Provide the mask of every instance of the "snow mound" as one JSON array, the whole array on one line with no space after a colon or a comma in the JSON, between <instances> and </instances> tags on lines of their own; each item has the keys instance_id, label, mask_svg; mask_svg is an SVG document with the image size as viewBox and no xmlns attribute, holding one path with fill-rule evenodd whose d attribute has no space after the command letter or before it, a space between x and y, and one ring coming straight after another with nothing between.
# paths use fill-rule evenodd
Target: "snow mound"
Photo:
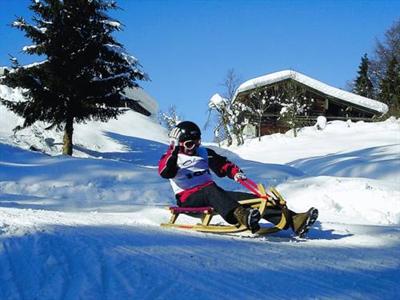
<instances>
[{"instance_id":1,"label":"snow mound","mask_svg":"<svg viewBox=\"0 0 400 300\"><path fill-rule=\"evenodd\" d=\"M304 210L305 205L317 207L320 211L319 221L323 222L331 222L347 224L382 225L400 225L400 189L398 185L393 183L385 183L381 181L359 178L346 178L321 176L296 180L279 185L278 189L289 201L289 207L296 211Z\"/></svg>"},{"instance_id":2,"label":"snow mound","mask_svg":"<svg viewBox=\"0 0 400 300\"><path fill-rule=\"evenodd\" d=\"M254 139L247 140L244 145L229 148L242 158L268 163L277 163L290 165L309 175L350 176L389 180L400 183L400 119L390 118L383 122L368 123L364 122L352 122L336 121L328 122L324 130L319 130L314 126L302 128L298 133L298 137L294 138L291 132L284 134L275 134L261 137L261 141Z\"/></svg>"}]
</instances>

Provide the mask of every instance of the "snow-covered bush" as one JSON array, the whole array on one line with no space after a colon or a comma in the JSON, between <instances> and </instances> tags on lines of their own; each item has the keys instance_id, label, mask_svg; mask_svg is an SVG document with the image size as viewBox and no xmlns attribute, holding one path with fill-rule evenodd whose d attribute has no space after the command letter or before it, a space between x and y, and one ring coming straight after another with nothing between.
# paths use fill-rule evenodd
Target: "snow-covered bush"
<instances>
[{"instance_id":1,"label":"snow-covered bush","mask_svg":"<svg viewBox=\"0 0 400 300\"><path fill-rule=\"evenodd\" d=\"M318 116L317 119L317 123L316 121L315 127L317 130L321 130L325 129L327 122L327 120L325 116Z\"/></svg>"},{"instance_id":2,"label":"snow-covered bush","mask_svg":"<svg viewBox=\"0 0 400 300\"><path fill-rule=\"evenodd\" d=\"M236 143L239 145L243 144L243 132L246 125L249 124L249 119L245 117L245 113L248 109L248 107L241 103L234 103L230 100L221 96L217 93L212 96L209 101L209 112L215 111L217 114L217 121L214 130L215 141L220 142L226 140L229 147L233 142L233 138L236 138Z\"/></svg>"}]
</instances>

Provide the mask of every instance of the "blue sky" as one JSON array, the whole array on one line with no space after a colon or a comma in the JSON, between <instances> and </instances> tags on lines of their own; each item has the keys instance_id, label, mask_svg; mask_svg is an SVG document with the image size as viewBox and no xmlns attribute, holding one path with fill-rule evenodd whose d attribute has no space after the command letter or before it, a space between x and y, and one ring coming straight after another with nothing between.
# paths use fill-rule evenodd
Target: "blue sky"
<instances>
[{"instance_id":1,"label":"blue sky","mask_svg":"<svg viewBox=\"0 0 400 300\"><path fill-rule=\"evenodd\" d=\"M223 91L220 85L224 78L228 69L233 68L243 81L272 72L287 69L293 69L326 83L343 89L347 82L355 77L361 57L364 53L372 54L376 38L382 39L384 33L400 15L400 0L330 1L279 1L243 0L220 1L118 0L121 9L110 14L124 24L124 31L117 33L118 40L124 44L129 53L137 57L150 78L150 82L141 83L142 87L158 101L161 110L167 110L170 104L175 104L179 113L187 119L193 120L203 127L207 117L207 102L214 93ZM15 56L23 63L32 62L33 58L23 54L20 49L30 43L23 37L23 33L8 26L18 15L29 19L28 0L0 0L0 65L9 65L8 53ZM205 132L204 136L205 140L211 140L210 132Z\"/></svg>"}]
</instances>

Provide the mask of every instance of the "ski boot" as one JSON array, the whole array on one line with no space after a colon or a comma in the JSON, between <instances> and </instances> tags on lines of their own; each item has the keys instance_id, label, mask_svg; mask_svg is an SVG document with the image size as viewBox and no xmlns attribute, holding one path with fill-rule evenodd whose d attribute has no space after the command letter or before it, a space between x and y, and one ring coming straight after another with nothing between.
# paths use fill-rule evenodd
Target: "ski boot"
<instances>
[{"instance_id":1,"label":"ski boot","mask_svg":"<svg viewBox=\"0 0 400 300\"><path fill-rule=\"evenodd\" d=\"M318 209L311 207L307 212L294 215L292 219L293 224L292 227L294 232L296 236L303 238L307 233L313 224L314 224L318 217Z\"/></svg>"},{"instance_id":2,"label":"ski boot","mask_svg":"<svg viewBox=\"0 0 400 300\"><path fill-rule=\"evenodd\" d=\"M260 221L261 217L260 213L258 209L249 208L245 208L241 206L240 206L235 209L234 214L240 225L243 225L247 227L253 233L257 232L260 228L260 225L257 223Z\"/></svg>"}]
</instances>

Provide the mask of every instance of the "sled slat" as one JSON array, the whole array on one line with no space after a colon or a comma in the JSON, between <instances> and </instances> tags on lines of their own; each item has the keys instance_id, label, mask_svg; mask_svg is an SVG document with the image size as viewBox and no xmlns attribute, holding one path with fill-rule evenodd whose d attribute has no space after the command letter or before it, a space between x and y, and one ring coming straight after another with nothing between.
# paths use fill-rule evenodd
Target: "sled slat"
<instances>
[{"instance_id":1,"label":"sled slat","mask_svg":"<svg viewBox=\"0 0 400 300\"><path fill-rule=\"evenodd\" d=\"M203 214L207 213L211 213L213 212L213 208L211 207L179 207L175 206L173 207L169 207L171 213L175 213L177 214L181 213L190 214L199 214L203 213Z\"/></svg>"},{"instance_id":2,"label":"sled slat","mask_svg":"<svg viewBox=\"0 0 400 300\"><path fill-rule=\"evenodd\" d=\"M270 190L275 196L276 197L278 198L280 205L286 205L286 202L282 195L277 191L275 187L271 187Z\"/></svg>"},{"instance_id":3,"label":"sled slat","mask_svg":"<svg viewBox=\"0 0 400 300\"><path fill-rule=\"evenodd\" d=\"M254 199L244 200L237 201L242 205L249 205L253 206L254 205L256 206L260 204L263 200L258 198Z\"/></svg>"},{"instance_id":4,"label":"sled slat","mask_svg":"<svg viewBox=\"0 0 400 300\"><path fill-rule=\"evenodd\" d=\"M163 227L167 227L179 229L183 229L201 232L220 233L229 233L242 232L248 230L245 226L241 226L239 227L232 225L209 225L205 226L200 224L195 225L181 224L175 224L165 223L160 225Z\"/></svg>"}]
</instances>

